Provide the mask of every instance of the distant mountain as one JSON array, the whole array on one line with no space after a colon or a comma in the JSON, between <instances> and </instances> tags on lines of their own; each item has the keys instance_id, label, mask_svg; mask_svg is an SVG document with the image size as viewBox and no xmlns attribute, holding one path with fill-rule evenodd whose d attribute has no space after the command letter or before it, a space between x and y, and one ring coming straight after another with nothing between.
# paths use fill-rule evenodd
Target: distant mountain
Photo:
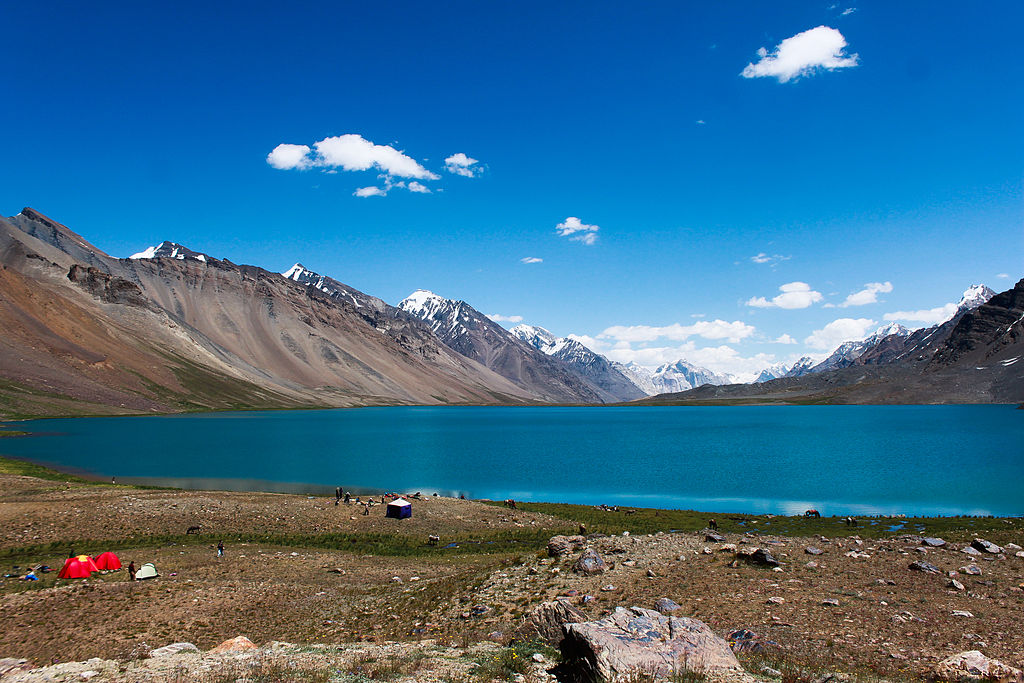
<instances>
[{"instance_id":1,"label":"distant mountain","mask_svg":"<svg viewBox=\"0 0 1024 683\"><path fill-rule=\"evenodd\" d=\"M705 386L685 392L646 399L640 403L677 405L719 403L878 403L1001 403L1018 404L1024 401L1024 282L1023 278L1012 289L990 297L982 286L971 287L951 319L939 325L906 334L897 329L878 340L849 366L820 372L806 372L814 362L803 358L794 370L800 374L751 385Z\"/></svg>"},{"instance_id":2,"label":"distant mountain","mask_svg":"<svg viewBox=\"0 0 1024 683\"><path fill-rule=\"evenodd\" d=\"M150 247L143 251L130 256L129 259L142 259L169 258L181 260L192 259L204 262L208 260L206 255L192 250L174 242L164 241L159 245L154 247Z\"/></svg>"},{"instance_id":3,"label":"distant mountain","mask_svg":"<svg viewBox=\"0 0 1024 683\"><path fill-rule=\"evenodd\" d=\"M789 378L796 377L800 377L811 373L813 368L818 363L814 359L808 356L804 356L793 364L783 377Z\"/></svg>"},{"instance_id":4,"label":"distant mountain","mask_svg":"<svg viewBox=\"0 0 1024 683\"><path fill-rule=\"evenodd\" d=\"M787 375L791 368L791 366L785 363L776 363L762 370L753 383L760 383L783 377Z\"/></svg>"},{"instance_id":5,"label":"distant mountain","mask_svg":"<svg viewBox=\"0 0 1024 683\"><path fill-rule=\"evenodd\" d=\"M612 362L612 365L635 386L646 395L651 396L661 393L654 383L652 371L633 362L625 364L617 362Z\"/></svg>"},{"instance_id":6,"label":"distant mountain","mask_svg":"<svg viewBox=\"0 0 1024 683\"><path fill-rule=\"evenodd\" d=\"M464 301L448 299L426 290L418 290L398 304L403 311L426 322L437 337L451 349L481 364L530 392L548 401L598 403L616 402L620 399L583 377L566 363L550 356L518 338Z\"/></svg>"},{"instance_id":7,"label":"distant mountain","mask_svg":"<svg viewBox=\"0 0 1024 683\"><path fill-rule=\"evenodd\" d=\"M398 310L387 304L382 300L357 290L327 276L322 275L307 269L298 262L289 269L281 274L285 278L313 288L332 298L347 300L358 308L365 307L380 311L390 310Z\"/></svg>"},{"instance_id":8,"label":"distant mountain","mask_svg":"<svg viewBox=\"0 0 1024 683\"><path fill-rule=\"evenodd\" d=\"M559 359L567 364L580 375L620 401L629 401L649 395L635 384L630 377L619 371L611 361L575 340L566 337L557 338L545 328L522 324L514 327L509 331L512 335L549 356Z\"/></svg>"},{"instance_id":9,"label":"distant mountain","mask_svg":"<svg viewBox=\"0 0 1024 683\"><path fill-rule=\"evenodd\" d=\"M664 364L656 369L652 376L653 384L659 389L659 393L671 393L683 391L708 384L715 385L723 385L732 383L731 378L714 372L681 359L673 363Z\"/></svg>"},{"instance_id":10,"label":"distant mountain","mask_svg":"<svg viewBox=\"0 0 1024 683\"><path fill-rule=\"evenodd\" d=\"M848 341L843 343L828 357L808 370L811 373L823 372L840 369L851 366L867 351L874 348L881 342L891 336L900 337L906 337L912 334L910 330L897 323L891 323L880 328L862 341Z\"/></svg>"}]
</instances>

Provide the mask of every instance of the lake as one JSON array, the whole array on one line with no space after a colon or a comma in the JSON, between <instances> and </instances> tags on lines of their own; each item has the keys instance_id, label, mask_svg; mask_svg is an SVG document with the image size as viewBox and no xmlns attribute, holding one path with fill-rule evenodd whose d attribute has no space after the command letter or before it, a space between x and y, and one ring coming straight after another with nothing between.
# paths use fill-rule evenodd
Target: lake
<instances>
[{"instance_id":1,"label":"lake","mask_svg":"<svg viewBox=\"0 0 1024 683\"><path fill-rule=\"evenodd\" d=\"M753 406L747 407L405 407L39 420L10 425L35 436L0 439L2 454L128 483L161 483L191 487L333 492L335 485L359 492L382 491L465 493L468 497L653 507L728 512L795 514L813 506L825 515L870 514L1024 514L1024 411L1006 406Z\"/></svg>"}]
</instances>

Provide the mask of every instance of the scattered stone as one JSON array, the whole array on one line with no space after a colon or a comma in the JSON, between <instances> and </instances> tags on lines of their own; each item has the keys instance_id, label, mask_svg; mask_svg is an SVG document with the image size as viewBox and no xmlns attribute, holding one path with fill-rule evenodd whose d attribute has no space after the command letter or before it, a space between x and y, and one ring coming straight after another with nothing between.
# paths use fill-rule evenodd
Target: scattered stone
<instances>
[{"instance_id":1,"label":"scattered stone","mask_svg":"<svg viewBox=\"0 0 1024 683\"><path fill-rule=\"evenodd\" d=\"M661 613L668 615L682 608L681 606L671 599L663 597L654 602L654 608Z\"/></svg>"},{"instance_id":2,"label":"scattered stone","mask_svg":"<svg viewBox=\"0 0 1024 683\"><path fill-rule=\"evenodd\" d=\"M645 575L649 578L655 578L658 576L657 575L652 569L648 569Z\"/></svg>"},{"instance_id":3,"label":"scattered stone","mask_svg":"<svg viewBox=\"0 0 1024 683\"><path fill-rule=\"evenodd\" d=\"M1015 554L1016 557L1020 558L1024 558L1024 551L1017 551Z\"/></svg>"},{"instance_id":4,"label":"scattered stone","mask_svg":"<svg viewBox=\"0 0 1024 683\"><path fill-rule=\"evenodd\" d=\"M746 652L761 653L771 646L779 646L773 641L763 639L756 633L748 629L737 629L726 634L726 640L734 652Z\"/></svg>"},{"instance_id":5,"label":"scattered stone","mask_svg":"<svg viewBox=\"0 0 1024 683\"><path fill-rule=\"evenodd\" d=\"M486 605L482 604L477 604L471 608L470 612L471 616L484 616L488 614L492 611L491 608Z\"/></svg>"},{"instance_id":6,"label":"scattered stone","mask_svg":"<svg viewBox=\"0 0 1024 683\"><path fill-rule=\"evenodd\" d=\"M973 556L980 556L982 553L978 551L978 550L971 546L966 546L960 550L961 552Z\"/></svg>"},{"instance_id":7,"label":"scattered stone","mask_svg":"<svg viewBox=\"0 0 1024 683\"><path fill-rule=\"evenodd\" d=\"M737 548L736 544L727 543L720 546L719 549L720 552L736 552Z\"/></svg>"},{"instance_id":8,"label":"scattered stone","mask_svg":"<svg viewBox=\"0 0 1024 683\"><path fill-rule=\"evenodd\" d=\"M815 561L810 561L805 564L805 567L811 569L815 569L819 567L819 564Z\"/></svg>"},{"instance_id":9,"label":"scattered stone","mask_svg":"<svg viewBox=\"0 0 1024 683\"><path fill-rule=\"evenodd\" d=\"M977 650L972 650L953 655L942 661L937 665L935 671L937 678L944 680L955 681L970 679L992 681L996 680L1005 681L1024 681L1024 673L1019 669L1007 665L999 661L987 657Z\"/></svg>"},{"instance_id":10,"label":"scattered stone","mask_svg":"<svg viewBox=\"0 0 1024 683\"><path fill-rule=\"evenodd\" d=\"M736 552L737 559L741 559L753 564L775 567L779 566L780 562L775 558L765 548L756 548L743 549Z\"/></svg>"},{"instance_id":11,"label":"scattered stone","mask_svg":"<svg viewBox=\"0 0 1024 683\"><path fill-rule=\"evenodd\" d=\"M695 619L664 616L654 611L636 607L628 609L618 607L611 616L594 622L570 624L565 627L566 637L562 644L563 657L568 669L579 679L612 681L635 678L641 675L668 679L696 663L704 673L740 672L740 665L729 645L705 624Z\"/></svg>"},{"instance_id":12,"label":"scattered stone","mask_svg":"<svg viewBox=\"0 0 1024 683\"><path fill-rule=\"evenodd\" d=\"M402 580L401 578L397 576L393 576L390 580L392 583L396 583L400 584L404 582Z\"/></svg>"},{"instance_id":13,"label":"scattered stone","mask_svg":"<svg viewBox=\"0 0 1024 683\"><path fill-rule=\"evenodd\" d=\"M974 615L970 612L965 610L954 610L951 612L952 616L968 618L973 618Z\"/></svg>"},{"instance_id":14,"label":"scattered stone","mask_svg":"<svg viewBox=\"0 0 1024 683\"><path fill-rule=\"evenodd\" d=\"M982 575L982 570L976 565L973 564L960 567L958 571L963 574L978 576Z\"/></svg>"},{"instance_id":15,"label":"scattered stone","mask_svg":"<svg viewBox=\"0 0 1024 683\"><path fill-rule=\"evenodd\" d=\"M871 555L861 551L852 550L845 553L844 554L846 557L862 559L870 558Z\"/></svg>"},{"instance_id":16,"label":"scattered stone","mask_svg":"<svg viewBox=\"0 0 1024 683\"><path fill-rule=\"evenodd\" d=\"M539 663L544 663L545 659L544 655L540 653L534 653L531 658L534 662Z\"/></svg>"},{"instance_id":17,"label":"scattered stone","mask_svg":"<svg viewBox=\"0 0 1024 683\"><path fill-rule=\"evenodd\" d=\"M257 646L248 638L240 635L232 639L226 640L209 651L212 653L234 653L257 649Z\"/></svg>"},{"instance_id":18,"label":"scattered stone","mask_svg":"<svg viewBox=\"0 0 1024 683\"><path fill-rule=\"evenodd\" d=\"M623 566L630 567L635 567L636 565L636 561L632 560L626 560L621 563Z\"/></svg>"},{"instance_id":19,"label":"scattered stone","mask_svg":"<svg viewBox=\"0 0 1024 683\"><path fill-rule=\"evenodd\" d=\"M11 675L35 669L35 666L25 659L9 658L0 658L0 678L3 678L10 673Z\"/></svg>"},{"instance_id":20,"label":"scattered stone","mask_svg":"<svg viewBox=\"0 0 1024 683\"><path fill-rule=\"evenodd\" d=\"M611 592L616 590L616 586L612 584L607 584L599 589L603 592Z\"/></svg>"},{"instance_id":21,"label":"scattered stone","mask_svg":"<svg viewBox=\"0 0 1024 683\"><path fill-rule=\"evenodd\" d=\"M718 533L713 531L709 531L705 533L705 540L708 542L723 543L726 541L725 537Z\"/></svg>"},{"instance_id":22,"label":"scattered stone","mask_svg":"<svg viewBox=\"0 0 1024 683\"><path fill-rule=\"evenodd\" d=\"M608 570L608 566L596 550L589 548L576 560L572 567L573 572L580 574L591 575L599 574Z\"/></svg>"},{"instance_id":23,"label":"scattered stone","mask_svg":"<svg viewBox=\"0 0 1024 683\"><path fill-rule=\"evenodd\" d=\"M179 654L183 652L199 652L198 647L191 643L187 642L180 642L171 644L152 650L149 655L152 658L156 658L170 656Z\"/></svg>"},{"instance_id":24,"label":"scattered stone","mask_svg":"<svg viewBox=\"0 0 1024 683\"><path fill-rule=\"evenodd\" d=\"M520 631L519 635L525 640L537 638L553 646L557 647L564 637L564 625L570 623L577 623L587 621L588 617L581 611L567 602L556 601L542 603L530 613Z\"/></svg>"},{"instance_id":25,"label":"scattered stone","mask_svg":"<svg viewBox=\"0 0 1024 683\"><path fill-rule=\"evenodd\" d=\"M784 604L785 600L781 597L773 596L767 599L766 603L768 604L779 605Z\"/></svg>"},{"instance_id":26,"label":"scattered stone","mask_svg":"<svg viewBox=\"0 0 1024 683\"><path fill-rule=\"evenodd\" d=\"M824 551L816 547L812 546L805 547L804 553L816 556L824 554Z\"/></svg>"},{"instance_id":27,"label":"scattered stone","mask_svg":"<svg viewBox=\"0 0 1024 683\"><path fill-rule=\"evenodd\" d=\"M96 676L100 675L100 672L95 670L87 670L79 673L78 676L79 680L88 681Z\"/></svg>"},{"instance_id":28,"label":"scattered stone","mask_svg":"<svg viewBox=\"0 0 1024 683\"><path fill-rule=\"evenodd\" d=\"M558 535L551 538L547 546L547 552L550 557L561 557L576 551L582 548L585 542L585 538L581 535L571 536Z\"/></svg>"},{"instance_id":29,"label":"scattered stone","mask_svg":"<svg viewBox=\"0 0 1024 683\"><path fill-rule=\"evenodd\" d=\"M783 678L782 672L778 670L766 665L762 665L760 669L761 673L768 676L775 678Z\"/></svg>"},{"instance_id":30,"label":"scattered stone","mask_svg":"<svg viewBox=\"0 0 1024 683\"><path fill-rule=\"evenodd\" d=\"M940 574L942 573L940 569L934 565L924 561L913 561L909 566L910 570L928 573Z\"/></svg>"},{"instance_id":31,"label":"scattered stone","mask_svg":"<svg viewBox=\"0 0 1024 683\"><path fill-rule=\"evenodd\" d=\"M823 599L820 605L834 607L838 607L841 605L837 599Z\"/></svg>"},{"instance_id":32,"label":"scattered stone","mask_svg":"<svg viewBox=\"0 0 1024 683\"><path fill-rule=\"evenodd\" d=\"M1017 551L1024 549L1021 546L1011 542L1006 544L1003 546L1004 550Z\"/></svg>"},{"instance_id":33,"label":"scattered stone","mask_svg":"<svg viewBox=\"0 0 1024 683\"><path fill-rule=\"evenodd\" d=\"M971 547L983 552L991 554L999 554L1003 552L1002 548L999 546L986 540L980 538L976 538L971 542Z\"/></svg>"},{"instance_id":34,"label":"scattered stone","mask_svg":"<svg viewBox=\"0 0 1024 683\"><path fill-rule=\"evenodd\" d=\"M920 541L925 545L931 547L943 547L947 544L943 539L935 537L925 537Z\"/></svg>"},{"instance_id":35,"label":"scattered stone","mask_svg":"<svg viewBox=\"0 0 1024 683\"><path fill-rule=\"evenodd\" d=\"M965 586L960 582L955 579L951 579L947 585L947 587L953 588L954 590L961 591L965 591Z\"/></svg>"}]
</instances>

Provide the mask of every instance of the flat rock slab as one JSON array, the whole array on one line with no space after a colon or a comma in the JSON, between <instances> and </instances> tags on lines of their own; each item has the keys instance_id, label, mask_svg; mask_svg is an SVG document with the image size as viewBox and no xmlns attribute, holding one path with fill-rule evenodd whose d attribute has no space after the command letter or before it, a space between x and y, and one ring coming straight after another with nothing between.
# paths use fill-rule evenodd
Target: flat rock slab
<instances>
[{"instance_id":1,"label":"flat rock slab","mask_svg":"<svg viewBox=\"0 0 1024 683\"><path fill-rule=\"evenodd\" d=\"M926 537L922 539L922 543L927 546L934 547L942 547L946 545L946 543L943 539L935 537Z\"/></svg>"},{"instance_id":2,"label":"flat rock slab","mask_svg":"<svg viewBox=\"0 0 1024 683\"><path fill-rule=\"evenodd\" d=\"M614 682L635 679L639 676L670 677L685 670L709 672L740 671L740 665L728 643L717 635L704 623L692 618L665 616L654 611L636 607L626 608L618 607L612 615L598 621L566 625L562 651L569 670L581 680Z\"/></svg>"},{"instance_id":3,"label":"flat rock slab","mask_svg":"<svg viewBox=\"0 0 1024 683\"><path fill-rule=\"evenodd\" d=\"M910 570L937 574L942 573L940 569L934 565L923 561L917 561L910 563L909 568Z\"/></svg>"},{"instance_id":4,"label":"flat rock slab","mask_svg":"<svg viewBox=\"0 0 1024 683\"><path fill-rule=\"evenodd\" d=\"M557 647L564 637L563 625L571 623L585 622L589 618L581 611L564 600L542 602L528 617L520 632L521 637L525 640L538 638L551 645Z\"/></svg>"},{"instance_id":5,"label":"flat rock slab","mask_svg":"<svg viewBox=\"0 0 1024 683\"><path fill-rule=\"evenodd\" d=\"M559 535L550 538L547 547L547 552L550 557L559 557L569 554L582 548L586 540L582 535L570 536Z\"/></svg>"},{"instance_id":6,"label":"flat rock slab","mask_svg":"<svg viewBox=\"0 0 1024 683\"><path fill-rule=\"evenodd\" d=\"M999 554L1003 552L1002 548L999 546L986 540L979 538L975 538L970 545L972 547L979 551L992 554Z\"/></svg>"},{"instance_id":7,"label":"flat rock slab","mask_svg":"<svg viewBox=\"0 0 1024 683\"><path fill-rule=\"evenodd\" d=\"M150 657L155 658L176 655L183 653L192 652L199 653L198 647L191 643L187 642L178 642L155 649L150 652Z\"/></svg>"}]
</instances>

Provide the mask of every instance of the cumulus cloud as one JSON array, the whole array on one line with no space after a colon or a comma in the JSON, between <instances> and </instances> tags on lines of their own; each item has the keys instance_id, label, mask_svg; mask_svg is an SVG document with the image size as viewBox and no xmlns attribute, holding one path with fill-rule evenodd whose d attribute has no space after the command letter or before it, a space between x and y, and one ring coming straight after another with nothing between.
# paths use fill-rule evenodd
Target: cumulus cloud
<instances>
[{"instance_id":1,"label":"cumulus cloud","mask_svg":"<svg viewBox=\"0 0 1024 683\"><path fill-rule=\"evenodd\" d=\"M268 155L266 160L268 164L275 168L283 170L294 169L304 169L314 165L309 155L311 151L310 147L306 145L302 145L283 143L273 149Z\"/></svg>"},{"instance_id":2,"label":"cumulus cloud","mask_svg":"<svg viewBox=\"0 0 1024 683\"><path fill-rule=\"evenodd\" d=\"M661 338L678 341L683 341L694 336L715 340L724 339L734 343L751 336L756 331L755 327L740 321L729 322L717 319L712 321L701 320L691 325L683 325L676 323L666 326L652 326L642 325L609 327L599 334L599 338L632 343L654 341Z\"/></svg>"},{"instance_id":3,"label":"cumulus cloud","mask_svg":"<svg viewBox=\"0 0 1024 683\"><path fill-rule=\"evenodd\" d=\"M854 67L858 65L858 54L845 54L847 42L843 35L836 29L825 26L818 26L785 39L770 53L764 46L758 50L760 60L745 67L741 75L746 78L773 77L783 83L808 75L822 69L831 71L836 69Z\"/></svg>"},{"instance_id":4,"label":"cumulus cloud","mask_svg":"<svg viewBox=\"0 0 1024 683\"><path fill-rule=\"evenodd\" d=\"M799 309L806 308L822 300L824 296L819 292L815 291L806 283L797 281L781 285L779 289L782 293L769 300L764 297L753 297L746 302L747 307L768 308L775 307L785 309Z\"/></svg>"},{"instance_id":5,"label":"cumulus cloud","mask_svg":"<svg viewBox=\"0 0 1024 683\"><path fill-rule=\"evenodd\" d=\"M378 187L375 191L366 187L357 189L353 194L358 197L385 196L391 188L402 187L416 193L431 193L430 189L418 180L437 180L440 176L430 171L413 158L389 145L378 145L357 134L346 134L340 136L328 137L313 144L313 146L285 143L280 144L271 151L266 160L269 165L280 170L304 170L316 168L325 173L335 174L339 171L360 171L377 170L385 183L384 188ZM395 178L413 179L408 184Z\"/></svg>"},{"instance_id":6,"label":"cumulus cloud","mask_svg":"<svg viewBox=\"0 0 1024 683\"><path fill-rule=\"evenodd\" d=\"M913 311L897 311L883 315L885 320L892 321L900 320L910 322L918 322L927 325L936 325L948 320L956 314L958 307L957 303L948 303L943 306L929 309L925 309Z\"/></svg>"},{"instance_id":7,"label":"cumulus cloud","mask_svg":"<svg viewBox=\"0 0 1024 683\"><path fill-rule=\"evenodd\" d=\"M477 165L479 160L468 157L466 154L460 152L452 155L445 159L445 166L447 171L454 174L466 177L474 177L478 175L482 172L482 168Z\"/></svg>"},{"instance_id":8,"label":"cumulus cloud","mask_svg":"<svg viewBox=\"0 0 1024 683\"><path fill-rule=\"evenodd\" d=\"M847 296L843 303L837 305L841 307L859 306L876 303L878 302L878 294L883 293L889 293L893 291L892 283L887 281L883 283L876 282L865 284L864 288Z\"/></svg>"},{"instance_id":9,"label":"cumulus cloud","mask_svg":"<svg viewBox=\"0 0 1024 683\"><path fill-rule=\"evenodd\" d=\"M1009 275L1006 273L1000 273L996 275L997 278L1002 279L1008 279Z\"/></svg>"},{"instance_id":10,"label":"cumulus cloud","mask_svg":"<svg viewBox=\"0 0 1024 683\"><path fill-rule=\"evenodd\" d=\"M578 241L586 245L593 245L597 240L597 232L601 228L596 225L585 224L577 217L570 216L556 226L556 231L559 236L568 237L573 241Z\"/></svg>"},{"instance_id":11,"label":"cumulus cloud","mask_svg":"<svg viewBox=\"0 0 1024 683\"><path fill-rule=\"evenodd\" d=\"M813 332L803 342L812 348L823 350L832 350L845 341L858 341L866 338L878 322L867 318L840 318L829 323L822 328Z\"/></svg>"},{"instance_id":12,"label":"cumulus cloud","mask_svg":"<svg viewBox=\"0 0 1024 683\"><path fill-rule=\"evenodd\" d=\"M522 322L523 318L522 316L518 315L505 316L500 314L490 314L486 316L493 321L498 322L506 322L517 323Z\"/></svg>"},{"instance_id":13,"label":"cumulus cloud","mask_svg":"<svg viewBox=\"0 0 1024 683\"><path fill-rule=\"evenodd\" d=\"M776 358L772 354L759 353L746 357L733 347L725 344L717 346L698 347L692 341L680 345L634 349L630 348L615 348L601 352L612 360L623 363L633 362L652 369L664 364L684 359L689 362L721 374L732 375L739 381L752 381L763 368L776 362Z\"/></svg>"},{"instance_id":14,"label":"cumulus cloud","mask_svg":"<svg viewBox=\"0 0 1024 683\"><path fill-rule=\"evenodd\" d=\"M783 334L774 340L775 342L781 344L797 344L797 340L788 334Z\"/></svg>"},{"instance_id":15,"label":"cumulus cloud","mask_svg":"<svg viewBox=\"0 0 1024 683\"><path fill-rule=\"evenodd\" d=\"M543 262L543 259L538 257L525 257L521 259L520 258L520 262L524 264L532 264L539 263Z\"/></svg>"}]
</instances>

